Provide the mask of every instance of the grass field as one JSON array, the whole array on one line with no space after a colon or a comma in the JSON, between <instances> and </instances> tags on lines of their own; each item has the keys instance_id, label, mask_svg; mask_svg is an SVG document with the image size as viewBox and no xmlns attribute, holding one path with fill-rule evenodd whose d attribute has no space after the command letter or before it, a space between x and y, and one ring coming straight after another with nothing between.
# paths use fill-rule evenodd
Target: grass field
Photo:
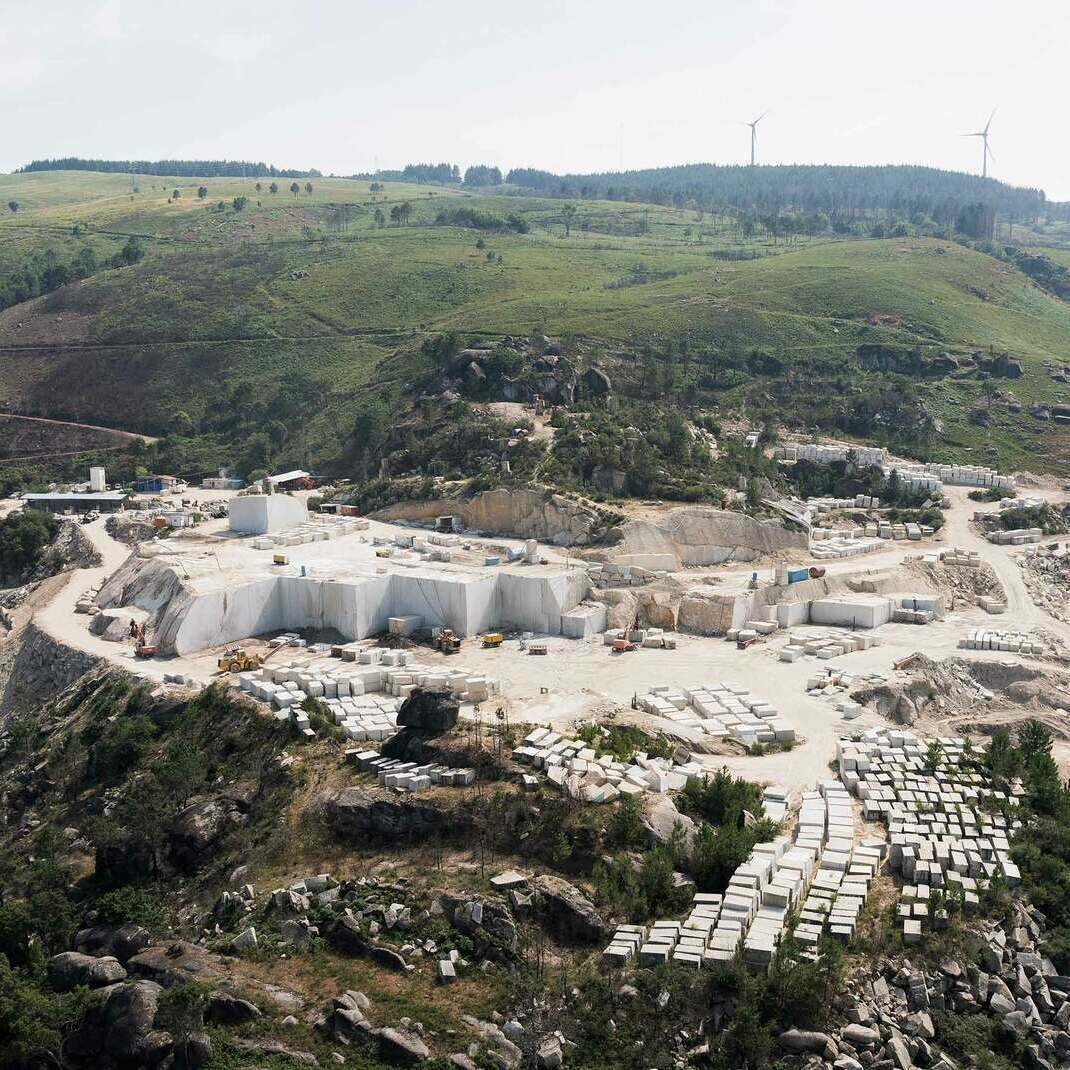
<instances>
[{"instance_id":1,"label":"grass field","mask_svg":"<svg viewBox=\"0 0 1070 1070\"><path fill-rule=\"evenodd\" d=\"M374 196L366 182L314 179L312 192L269 194L245 179L204 180L210 196L197 199L198 180L139 177L133 194L129 177L70 171L0 176L0 200L18 199L21 209L0 218L0 276L34 254L70 259L87 242L105 261L132 235L141 235L145 257L133 266L104 269L76 284L0 314L0 404L153 433L172 431L176 411L199 421L224 396L260 401L296 375L318 382L325 396L307 430L317 458L334 455L361 394L371 390L399 405L428 369L418 347L426 336L452 330L474 339L526 334L535 328L576 339L584 355L611 366L637 347L682 339L708 347L761 347L803 376L817 362L870 388L876 377L859 375L855 349L871 341L931 352L1008 351L1026 369L1022 378L1003 384L1024 404L1066 400L1043 362L1070 361L1070 305L1046 294L1010 265L953 243L923 238L856 240L745 238L735 220L682 209L613 202L580 202L566 238L562 202L393 183ZM946 454L960 458L993 449L1004 464L1057 467L1067 445L1056 429L997 407L987 429L965 419L982 402L979 382L951 377L915 385L945 423ZM463 207L523 220L528 233L435 225L437 213ZM381 225L375 214L407 201L412 211L405 226ZM731 412L748 401L742 387L704 402ZM250 199L240 213L229 205L238 194Z\"/></svg>"}]
</instances>

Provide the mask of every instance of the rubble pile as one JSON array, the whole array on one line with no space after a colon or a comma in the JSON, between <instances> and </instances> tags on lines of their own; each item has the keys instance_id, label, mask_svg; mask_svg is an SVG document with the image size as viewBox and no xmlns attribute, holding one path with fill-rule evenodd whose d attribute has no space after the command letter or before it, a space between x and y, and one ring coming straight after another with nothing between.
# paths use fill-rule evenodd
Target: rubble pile
<instances>
[{"instance_id":1,"label":"rubble pile","mask_svg":"<svg viewBox=\"0 0 1070 1070\"><path fill-rule=\"evenodd\" d=\"M1055 618L1066 623L1070 623L1070 543L1063 546L1057 544L1053 547L1038 547L1034 550L1027 550L1026 554L1018 559L1023 579L1033 600Z\"/></svg>"},{"instance_id":2,"label":"rubble pile","mask_svg":"<svg viewBox=\"0 0 1070 1070\"><path fill-rule=\"evenodd\" d=\"M1043 916L1025 904L1017 904L1007 921L983 926L980 962L945 956L936 967L910 962L886 963L879 972L861 971L848 980L847 991L835 1001L846 1022L827 1033L805 1033L793 1029L779 1036L779 1046L787 1052L813 1051L825 1058L825 1065L850 1070L863 1066L890 1066L896 1070L953 1065L937 1051L933 1011L947 1011L967 1015L984 1014L999 1021L1025 1043L1027 1064L1039 1070L1051 1070L1070 1061L1070 977L1060 975L1051 960L1037 950L1043 941Z\"/></svg>"},{"instance_id":3,"label":"rubble pile","mask_svg":"<svg viewBox=\"0 0 1070 1070\"><path fill-rule=\"evenodd\" d=\"M571 796L592 803L609 803L624 795L642 795L650 792L661 793L684 788L690 779L705 777L707 770L682 748L678 748L674 760L648 756L647 752L637 752L630 762L618 761L607 755L598 757L595 750L582 741L564 736L544 727L528 733L521 745L513 749L513 758L545 772L547 779ZM530 788L539 785L536 777L525 778L525 786Z\"/></svg>"}]
</instances>

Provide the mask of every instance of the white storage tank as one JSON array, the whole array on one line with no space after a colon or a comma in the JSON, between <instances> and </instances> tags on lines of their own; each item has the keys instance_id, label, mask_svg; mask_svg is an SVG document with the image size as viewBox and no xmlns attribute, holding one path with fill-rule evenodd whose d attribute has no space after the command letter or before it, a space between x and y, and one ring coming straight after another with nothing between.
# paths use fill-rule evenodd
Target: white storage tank
<instances>
[{"instance_id":1,"label":"white storage tank","mask_svg":"<svg viewBox=\"0 0 1070 1070\"><path fill-rule=\"evenodd\" d=\"M90 492L103 492L106 487L106 475L104 466L91 466L89 470Z\"/></svg>"}]
</instances>

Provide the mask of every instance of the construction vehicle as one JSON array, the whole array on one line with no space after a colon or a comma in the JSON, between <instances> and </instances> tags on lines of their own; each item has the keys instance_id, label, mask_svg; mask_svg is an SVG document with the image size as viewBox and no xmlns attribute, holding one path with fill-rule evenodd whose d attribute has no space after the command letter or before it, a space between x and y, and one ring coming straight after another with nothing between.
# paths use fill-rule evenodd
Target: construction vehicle
<instances>
[{"instance_id":1,"label":"construction vehicle","mask_svg":"<svg viewBox=\"0 0 1070 1070\"><path fill-rule=\"evenodd\" d=\"M262 663L261 657L255 654L249 654L243 648L225 650L223 656L219 658L217 663L219 671L226 673L251 671L260 667Z\"/></svg>"},{"instance_id":2,"label":"construction vehicle","mask_svg":"<svg viewBox=\"0 0 1070 1070\"><path fill-rule=\"evenodd\" d=\"M461 641L451 629L447 628L442 628L433 639L433 647L444 654L451 654L455 653L460 649Z\"/></svg>"},{"instance_id":3,"label":"construction vehicle","mask_svg":"<svg viewBox=\"0 0 1070 1070\"><path fill-rule=\"evenodd\" d=\"M615 653L621 653L633 651L637 649L636 643L630 640L621 638L613 641L611 650Z\"/></svg>"},{"instance_id":4,"label":"construction vehicle","mask_svg":"<svg viewBox=\"0 0 1070 1070\"><path fill-rule=\"evenodd\" d=\"M148 659L156 656L158 649L156 645L146 643L143 639L139 639L135 647L135 657L141 659Z\"/></svg>"},{"instance_id":5,"label":"construction vehicle","mask_svg":"<svg viewBox=\"0 0 1070 1070\"><path fill-rule=\"evenodd\" d=\"M485 648L497 648L501 646L505 638L502 633L485 633L482 638L482 646Z\"/></svg>"}]
</instances>

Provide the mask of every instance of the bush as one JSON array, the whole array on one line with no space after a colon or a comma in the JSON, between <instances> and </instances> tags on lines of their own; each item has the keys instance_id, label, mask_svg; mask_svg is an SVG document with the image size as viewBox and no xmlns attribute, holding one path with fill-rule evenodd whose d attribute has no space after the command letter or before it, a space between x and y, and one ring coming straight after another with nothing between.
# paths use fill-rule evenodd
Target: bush
<instances>
[{"instance_id":1,"label":"bush","mask_svg":"<svg viewBox=\"0 0 1070 1070\"><path fill-rule=\"evenodd\" d=\"M166 914L159 901L158 894L139 887L127 886L102 894L93 905L97 915L96 923L104 925L120 925L130 922L138 924L150 929L158 928L165 922Z\"/></svg>"},{"instance_id":2,"label":"bush","mask_svg":"<svg viewBox=\"0 0 1070 1070\"><path fill-rule=\"evenodd\" d=\"M49 514L34 510L23 510L0 519L0 576L19 577L35 568L41 560L45 549L54 539L58 526L56 519Z\"/></svg>"}]
</instances>

